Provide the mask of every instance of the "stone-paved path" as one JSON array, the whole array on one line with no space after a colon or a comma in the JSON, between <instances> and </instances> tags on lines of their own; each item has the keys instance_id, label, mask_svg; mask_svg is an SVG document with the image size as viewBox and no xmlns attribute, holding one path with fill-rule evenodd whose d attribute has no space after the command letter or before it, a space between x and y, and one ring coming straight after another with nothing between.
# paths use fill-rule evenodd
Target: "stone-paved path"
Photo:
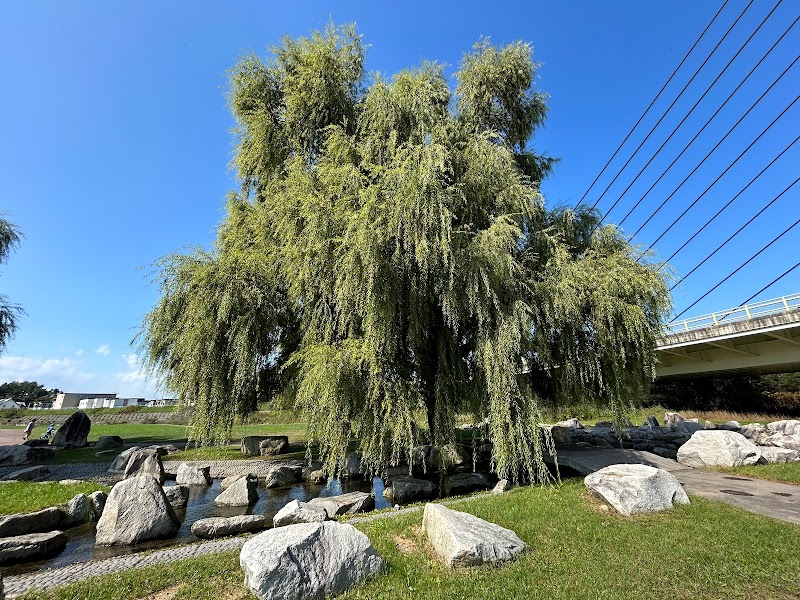
<instances>
[{"instance_id":1,"label":"stone-paved path","mask_svg":"<svg viewBox=\"0 0 800 600\"><path fill-rule=\"evenodd\" d=\"M3 577L6 598L14 598L35 588L50 589L76 582L89 577L108 574L130 569L173 562L178 560L239 549L249 537L243 536L210 541L161 550L150 553L134 554L93 561L78 563L59 568L33 573Z\"/></svg>"}]
</instances>

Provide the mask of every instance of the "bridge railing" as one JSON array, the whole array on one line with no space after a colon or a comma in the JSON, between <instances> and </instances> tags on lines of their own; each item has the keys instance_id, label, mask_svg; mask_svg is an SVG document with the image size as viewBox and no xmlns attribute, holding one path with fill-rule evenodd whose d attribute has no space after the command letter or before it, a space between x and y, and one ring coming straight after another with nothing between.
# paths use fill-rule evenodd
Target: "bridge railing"
<instances>
[{"instance_id":1,"label":"bridge railing","mask_svg":"<svg viewBox=\"0 0 800 600\"><path fill-rule=\"evenodd\" d=\"M705 328L717 325L746 320L757 317L773 314L777 314L791 310L800 309L800 293L790 295L716 312L701 316L672 322L665 325L664 330L665 335Z\"/></svg>"}]
</instances>

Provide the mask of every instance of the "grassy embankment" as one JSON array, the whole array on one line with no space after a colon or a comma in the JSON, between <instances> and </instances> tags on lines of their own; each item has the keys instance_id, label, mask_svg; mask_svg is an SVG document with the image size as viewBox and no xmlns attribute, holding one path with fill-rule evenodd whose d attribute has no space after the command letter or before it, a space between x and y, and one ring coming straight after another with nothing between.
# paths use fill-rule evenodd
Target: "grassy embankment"
<instances>
[{"instance_id":1,"label":"grassy embankment","mask_svg":"<svg viewBox=\"0 0 800 600\"><path fill-rule=\"evenodd\" d=\"M385 561L385 573L369 583L340 597L344 600L365 599L448 599L541 598L545 599L666 597L671 598L757 598L787 599L800 597L800 527L695 497L691 505L660 514L627 518L617 514L589 495L578 479L559 486L519 488L501 496L484 496L468 500L454 507L514 530L530 547L518 561L498 568L447 569L432 552L421 530L421 512L359 524ZM24 600L176 598L195 599L248 599L236 551L88 580L59 590L30 592Z\"/></svg>"},{"instance_id":2,"label":"grassy embankment","mask_svg":"<svg viewBox=\"0 0 800 600\"><path fill-rule=\"evenodd\" d=\"M66 485L55 482L5 482L0 485L0 515L33 512L49 507L65 504L76 495L80 493L89 494L98 490L109 492L110 488L104 485L87 482L83 483Z\"/></svg>"}]
</instances>

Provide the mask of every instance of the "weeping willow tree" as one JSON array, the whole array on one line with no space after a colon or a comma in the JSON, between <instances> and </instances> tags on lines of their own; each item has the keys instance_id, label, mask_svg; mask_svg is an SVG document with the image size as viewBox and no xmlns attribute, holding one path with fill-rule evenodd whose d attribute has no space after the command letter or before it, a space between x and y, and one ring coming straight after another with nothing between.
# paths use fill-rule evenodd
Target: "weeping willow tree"
<instances>
[{"instance_id":1,"label":"weeping willow tree","mask_svg":"<svg viewBox=\"0 0 800 600\"><path fill-rule=\"evenodd\" d=\"M13 335L16 330L19 317L23 312L20 306L10 303L5 295L0 294L0 351L4 350L8 341ZM20 231L15 224L5 219L0 218L0 263L6 262L12 250L19 244L20 238Z\"/></svg>"},{"instance_id":2,"label":"weeping willow tree","mask_svg":"<svg viewBox=\"0 0 800 600\"><path fill-rule=\"evenodd\" d=\"M162 298L146 319L139 339L150 368L163 374L167 385L197 407L194 435L204 442L229 433L233 419L273 393L292 401L308 418L309 430L330 473L340 465L351 439L358 442L366 464L375 471L408 460L418 443L446 444L454 440L455 414L466 411L488 422L495 468L501 476L531 480L545 478L540 409L579 398L620 410L647 385L654 373L654 338L670 307L664 277L612 227L599 227L595 212L546 208L539 186L555 161L534 151L531 140L547 115L546 96L534 90L536 67L529 44L518 42L499 49L483 39L463 58L452 90L441 65L429 62L390 78L365 76L363 46L353 27L331 27L308 38L284 39L268 61L246 56L231 71L230 105L237 124L233 164L241 186L231 197L214 252L168 257L159 266Z\"/></svg>"}]
</instances>

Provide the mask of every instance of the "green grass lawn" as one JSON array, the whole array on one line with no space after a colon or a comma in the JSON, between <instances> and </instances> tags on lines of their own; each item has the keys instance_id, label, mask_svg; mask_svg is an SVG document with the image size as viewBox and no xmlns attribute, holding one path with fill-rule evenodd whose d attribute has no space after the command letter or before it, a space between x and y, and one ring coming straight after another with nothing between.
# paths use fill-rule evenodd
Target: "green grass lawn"
<instances>
[{"instance_id":1,"label":"green grass lawn","mask_svg":"<svg viewBox=\"0 0 800 600\"><path fill-rule=\"evenodd\" d=\"M109 492L109 487L89 482L65 485L55 482L10 482L0 484L0 515L39 511L44 508L65 504L76 495L80 493L89 494L98 490Z\"/></svg>"},{"instance_id":2,"label":"green grass lawn","mask_svg":"<svg viewBox=\"0 0 800 600\"><path fill-rule=\"evenodd\" d=\"M693 496L691 505L660 514L628 518L617 515L587 493L580 479L555 487L520 488L500 496L480 496L452 506L514 530L530 547L518 561L504 566L450 570L431 551L421 531L421 512L359 524L386 562L385 574L340 597L345 600L364 599L451 599L540 598L544 599L615 598L744 598L781 599L800 598L800 527ZM138 599L168 589L170 598L203 599L247 599L236 551L93 579L51 592L37 590L26 595L24 599Z\"/></svg>"},{"instance_id":3,"label":"green grass lawn","mask_svg":"<svg viewBox=\"0 0 800 600\"><path fill-rule=\"evenodd\" d=\"M739 476L770 480L774 481L800 485L800 462L795 463L781 464L755 465L727 468L723 467L719 467L714 470Z\"/></svg>"}]
</instances>

